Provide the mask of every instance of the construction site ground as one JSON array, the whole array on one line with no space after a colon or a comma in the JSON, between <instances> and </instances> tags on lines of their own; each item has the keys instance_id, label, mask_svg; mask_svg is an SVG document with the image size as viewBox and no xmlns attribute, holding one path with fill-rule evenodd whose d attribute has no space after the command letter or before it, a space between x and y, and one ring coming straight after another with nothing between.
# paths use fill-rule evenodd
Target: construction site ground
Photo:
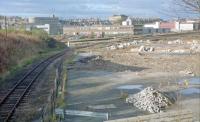
<instances>
[{"instance_id":1,"label":"construction site ground","mask_svg":"<svg viewBox=\"0 0 200 122\"><path fill-rule=\"evenodd\" d=\"M83 111L87 111L108 114L108 118L102 117L95 117L73 116L75 115L66 116L65 121L74 122L100 122L108 120L114 120L122 118L150 115L150 113L140 110L133 106L124 102L128 94L133 94L138 92L146 87L151 86L174 97L176 101L173 105L166 109L163 113L177 113L183 111L188 111L188 118L177 118L177 121L182 121L186 120L191 121L200 121L200 53L191 51L191 43L195 40L200 43L200 33L193 33L195 34L171 35L173 36L168 35L159 37L141 37L136 40L143 40L138 44L118 49L113 50L106 48L121 43L126 43L135 39L133 38L127 39L120 38L116 38L112 40L91 44L93 43L80 43L75 47L83 47L75 49L76 56L73 63L68 66L68 70L67 93L66 98L67 104L64 109ZM141 46L153 47L155 51L147 52L137 52ZM173 41L179 39L184 43L177 43L169 44L169 41ZM159 113L155 121L163 121L162 117ZM170 116L166 118L166 120L170 118Z\"/></svg>"}]
</instances>

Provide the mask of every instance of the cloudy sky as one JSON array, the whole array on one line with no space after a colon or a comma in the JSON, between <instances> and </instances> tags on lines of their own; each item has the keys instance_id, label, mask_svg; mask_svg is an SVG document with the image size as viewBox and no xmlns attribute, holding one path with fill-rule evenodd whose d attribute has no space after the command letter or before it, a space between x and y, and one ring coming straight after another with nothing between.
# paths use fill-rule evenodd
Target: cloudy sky
<instances>
[{"instance_id":1,"label":"cloudy sky","mask_svg":"<svg viewBox=\"0 0 200 122\"><path fill-rule=\"evenodd\" d=\"M155 17L168 18L172 18L171 14L165 11L165 10L169 10L171 5L171 0L0 0L0 15L14 15L26 17L33 16L50 16L53 14L60 17L67 18L89 17L100 17L104 18L111 15L116 14L125 14L131 16L144 17L148 17L152 16Z\"/></svg>"}]
</instances>

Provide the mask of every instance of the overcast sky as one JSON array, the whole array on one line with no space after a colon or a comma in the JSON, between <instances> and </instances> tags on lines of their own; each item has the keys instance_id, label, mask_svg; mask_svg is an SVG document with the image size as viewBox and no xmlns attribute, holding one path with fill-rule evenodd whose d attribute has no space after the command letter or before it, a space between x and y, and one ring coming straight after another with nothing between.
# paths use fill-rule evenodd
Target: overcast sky
<instances>
[{"instance_id":1,"label":"overcast sky","mask_svg":"<svg viewBox=\"0 0 200 122\"><path fill-rule=\"evenodd\" d=\"M67 18L89 17L100 17L105 18L108 16L115 14L125 14L130 16L145 17L155 17L168 18L172 18L171 13L165 12L163 11L168 10L169 10L171 5L171 0L0 0L0 15L14 15L26 17L33 16L50 16L53 14L60 17Z\"/></svg>"}]
</instances>

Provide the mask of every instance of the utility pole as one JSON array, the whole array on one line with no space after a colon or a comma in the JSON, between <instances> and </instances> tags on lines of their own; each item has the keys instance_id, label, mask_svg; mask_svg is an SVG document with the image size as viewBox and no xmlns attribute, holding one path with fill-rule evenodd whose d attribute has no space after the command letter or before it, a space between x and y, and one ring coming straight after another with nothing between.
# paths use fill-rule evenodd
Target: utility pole
<instances>
[{"instance_id":1,"label":"utility pole","mask_svg":"<svg viewBox=\"0 0 200 122\"><path fill-rule=\"evenodd\" d=\"M5 28L6 38L7 36L7 19L5 15Z\"/></svg>"}]
</instances>

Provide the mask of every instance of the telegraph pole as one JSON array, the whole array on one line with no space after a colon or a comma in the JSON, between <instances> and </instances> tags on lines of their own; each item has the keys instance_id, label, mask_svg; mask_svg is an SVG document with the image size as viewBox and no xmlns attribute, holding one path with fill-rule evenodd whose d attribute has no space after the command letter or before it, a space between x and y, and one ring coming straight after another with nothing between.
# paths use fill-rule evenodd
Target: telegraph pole
<instances>
[{"instance_id":1,"label":"telegraph pole","mask_svg":"<svg viewBox=\"0 0 200 122\"><path fill-rule=\"evenodd\" d=\"M7 19L5 15L5 28L6 38L7 36Z\"/></svg>"}]
</instances>

